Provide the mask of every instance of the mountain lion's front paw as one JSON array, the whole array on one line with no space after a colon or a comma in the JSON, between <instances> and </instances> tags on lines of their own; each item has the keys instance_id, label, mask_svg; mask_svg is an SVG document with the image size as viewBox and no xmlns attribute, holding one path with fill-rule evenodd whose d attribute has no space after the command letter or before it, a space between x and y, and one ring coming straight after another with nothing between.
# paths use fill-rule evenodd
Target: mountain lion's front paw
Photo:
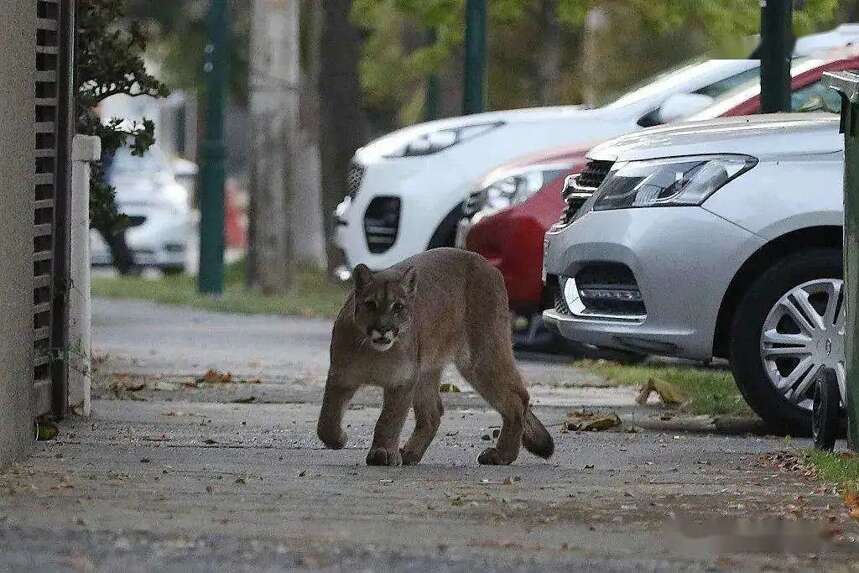
<instances>
[{"instance_id":1,"label":"mountain lion's front paw","mask_svg":"<svg viewBox=\"0 0 859 573\"><path fill-rule=\"evenodd\" d=\"M399 450L397 449L388 450L383 448L373 448L368 453L366 460L367 465L374 466L398 466L402 465L403 460Z\"/></svg>"},{"instance_id":2,"label":"mountain lion's front paw","mask_svg":"<svg viewBox=\"0 0 859 573\"><path fill-rule=\"evenodd\" d=\"M418 464L421 460L422 456L416 452L405 449L401 449L400 452L402 459L403 465L414 465Z\"/></svg>"},{"instance_id":3,"label":"mountain lion's front paw","mask_svg":"<svg viewBox=\"0 0 859 573\"><path fill-rule=\"evenodd\" d=\"M323 428L318 428L318 436L327 448L338 450L343 448L347 441L347 434L341 429L330 430Z\"/></svg>"},{"instance_id":4,"label":"mountain lion's front paw","mask_svg":"<svg viewBox=\"0 0 859 573\"><path fill-rule=\"evenodd\" d=\"M502 456L498 449L491 447L484 450L478 457L478 463L482 465L509 465L513 460L506 461Z\"/></svg>"}]
</instances>

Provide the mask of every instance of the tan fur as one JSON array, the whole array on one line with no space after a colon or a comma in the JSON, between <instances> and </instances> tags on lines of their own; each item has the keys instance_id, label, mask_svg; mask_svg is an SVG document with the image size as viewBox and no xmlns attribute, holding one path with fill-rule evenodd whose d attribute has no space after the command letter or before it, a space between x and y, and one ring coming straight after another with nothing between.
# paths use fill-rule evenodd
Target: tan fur
<instances>
[{"instance_id":1,"label":"tan fur","mask_svg":"<svg viewBox=\"0 0 859 573\"><path fill-rule=\"evenodd\" d=\"M355 288L345 303L334 325L331 347L331 362L318 425L318 436L328 448L341 449L347 441L342 426L343 413L356 390L364 384L383 387L383 405L366 462L371 465L418 464L436 434L443 412L439 388L442 370L451 362L483 398L502 415L503 426L496 446L484 450L477 459L482 464L508 464L516 460L521 443L530 451L545 458L552 456L554 442L529 407L529 396L512 354L507 296L501 274L479 255L456 249L440 248L416 255L385 271L372 273L361 264L354 270ZM415 408L415 430L400 450L400 435L410 407Z\"/></svg>"}]
</instances>

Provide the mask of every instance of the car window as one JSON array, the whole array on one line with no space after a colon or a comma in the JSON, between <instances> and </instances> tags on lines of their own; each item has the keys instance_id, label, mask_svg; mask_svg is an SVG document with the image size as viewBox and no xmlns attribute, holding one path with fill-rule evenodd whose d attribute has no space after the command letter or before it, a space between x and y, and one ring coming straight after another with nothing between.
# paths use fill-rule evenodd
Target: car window
<instances>
[{"instance_id":1,"label":"car window","mask_svg":"<svg viewBox=\"0 0 859 573\"><path fill-rule=\"evenodd\" d=\"M836 91L824 85L820 79L811 84L794 91L791 96L791 110L794 112L810 112L823 111L833 113L840 113L840 97Z\"/></svg>"},{"instance_id":2,"label":"car window","mask_svg":"<svg viewBox=\"0 0 859 573\"><path fill-rule=\"evenodd\" d=\"M726 93L751 82L758 82L760 69L756 67L723 79L700 89L695 92L700 94L707 95L715 99Z\"/></svg>"}]
</instances>

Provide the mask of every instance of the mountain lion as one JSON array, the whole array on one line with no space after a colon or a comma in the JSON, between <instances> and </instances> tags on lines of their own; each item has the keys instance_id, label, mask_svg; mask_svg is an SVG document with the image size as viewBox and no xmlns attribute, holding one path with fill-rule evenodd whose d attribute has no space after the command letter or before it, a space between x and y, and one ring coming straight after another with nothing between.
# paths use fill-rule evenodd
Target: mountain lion
<instances>
[{"instance_id":1,"label":"mountain lion","mask_svg":"<svg viewBox=\"0 0 859 573\"><path fill-rule=\"evenodd\" d=\"M416 255L384 271L373 273L363 264L354 268L354 288L334 323L331 346L331 363L316 433L328 448L341 449L348 439L342 428L343 413L356 390L364 384L383 387L383 404L366 461L368 465L418 464L436 434L443 412L439 389L443 369L452 362L473 388L502 415L503 425L496 446L485 449L478 457L479 464L508 465L518 457L520 445L540 457L549 458L555 449L551 436L529 408L529 396L512 354L507 294L501 274L479 255L456 249L438 248ZM399 444L401 432L410 407L414 408L416 424L413 433L401 450Z\"/></svg>"}]
</instances>

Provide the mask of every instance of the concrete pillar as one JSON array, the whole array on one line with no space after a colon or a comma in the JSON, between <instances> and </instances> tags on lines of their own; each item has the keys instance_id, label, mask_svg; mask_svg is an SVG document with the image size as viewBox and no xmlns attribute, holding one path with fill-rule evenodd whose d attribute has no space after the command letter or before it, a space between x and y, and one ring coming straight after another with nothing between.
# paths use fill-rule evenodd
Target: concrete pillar
<instances>
[{"instance_id":1,"label":"concrete pillar","mask_svg":"<svg viewBox=\"0 0 859 573\"><path fill-rule=\"evenodd\" d=\"M70 234L70 269L71 287L69 301L68 331L69 349L69 409L76 414L89 417L91 410L91 295L89 233L90 220L89 207L90 163L98 160L102 154L99 137L77 135L74 139L72 149L72 194L70 206L71 229Z\"/></svg>"},{"instance_id":2,"label":"concrete pillar","mask_svg":"<svg viewBox=\"0 0 859 573\"><path fill-rule=\"evenodd\" d=\"M35 91L34 84L35 62L35 30L36 8L33 0L4 0L0 16L0 99L0 179L3 183L0 189L0 468L24 456L32 445L34 435L32 405L33 381L33 281L34 183L35 143L34 127Z\"/></svg>"}]
</instances>

